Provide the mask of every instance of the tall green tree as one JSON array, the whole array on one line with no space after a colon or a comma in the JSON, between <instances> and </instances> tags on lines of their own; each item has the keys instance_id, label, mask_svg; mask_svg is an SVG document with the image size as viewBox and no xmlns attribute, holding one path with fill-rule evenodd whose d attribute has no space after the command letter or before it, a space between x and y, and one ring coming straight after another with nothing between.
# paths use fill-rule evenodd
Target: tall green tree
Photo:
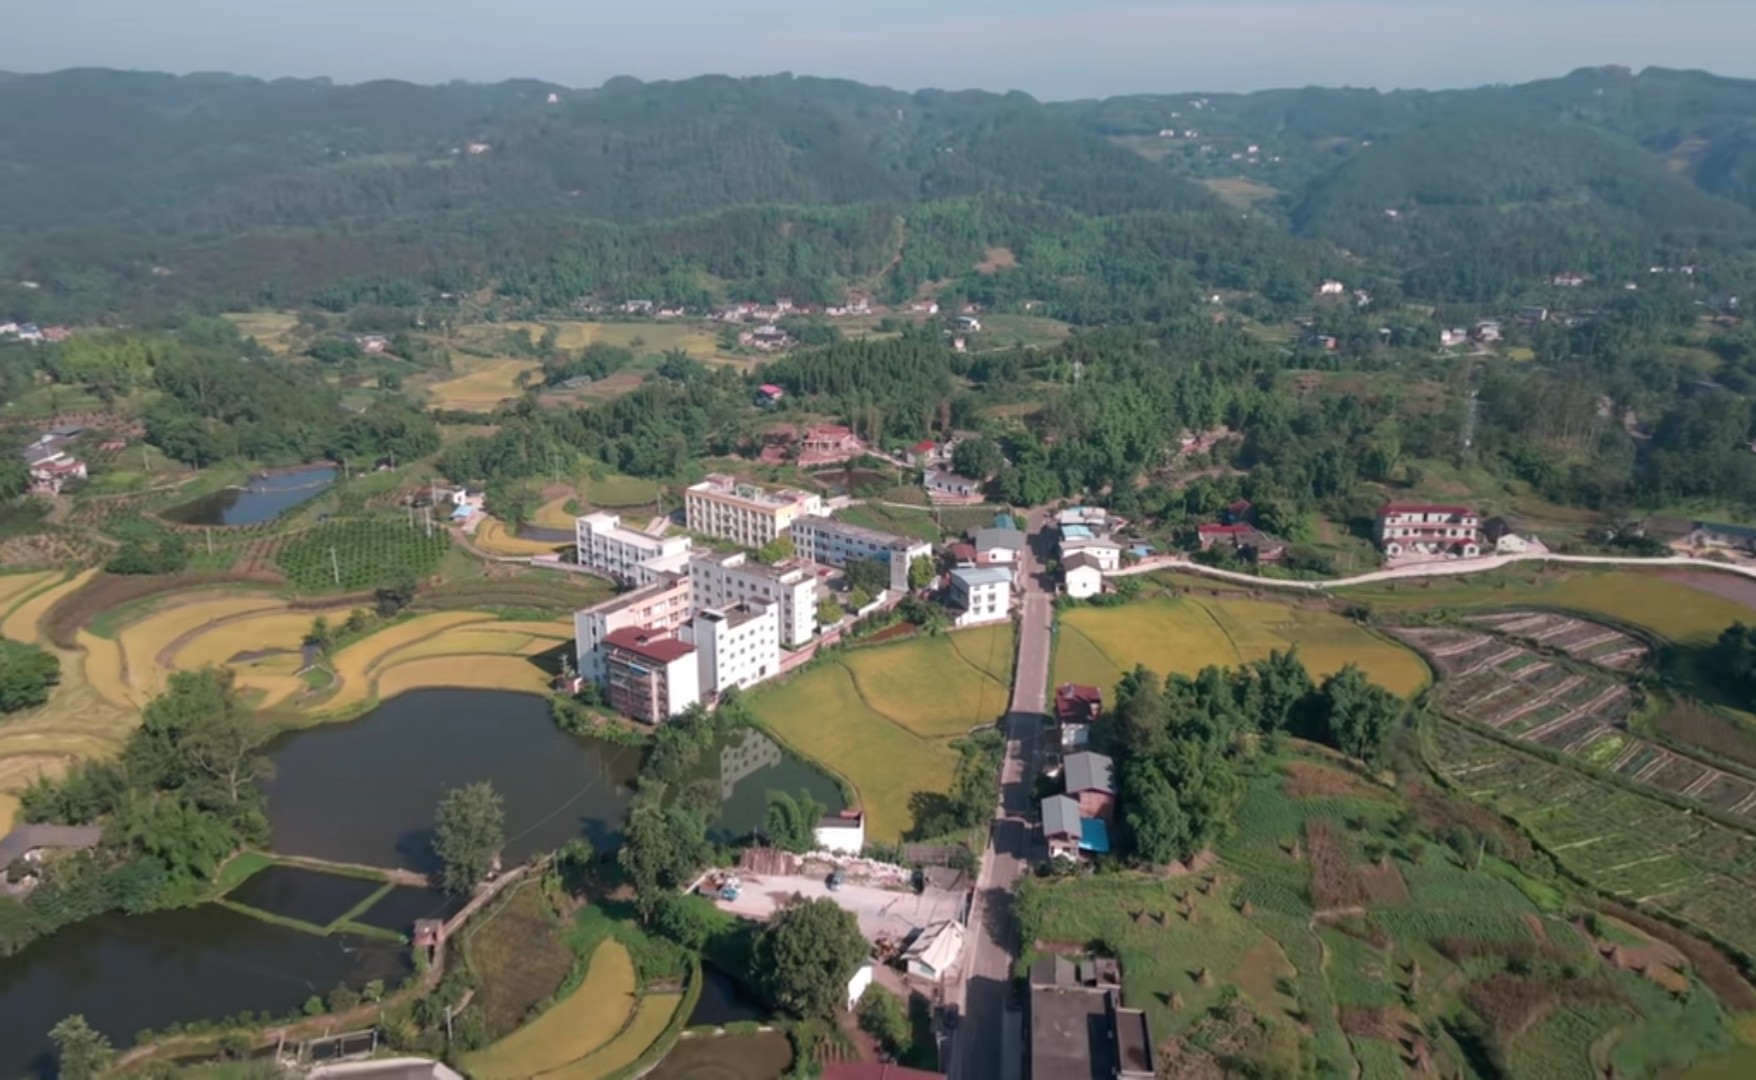
<instances>
[{"instance_id":1,"label":"tall green tree","mask_svg":"<svg viewBox=\"0 0 1756 1080\"><path fill-rule=\"evenodd\" d=\"M60 678L60 664L58 658L40 647L12 641L0 641L0 712L13 712L44 704Z\"/></svg>"},{"instance_id":2,"label":"tall green tree","mask_svg":"<svg viewBox=\"0 0 1756 1080\"><path fill-rule=\"evenodd\" d=\"M854 916L828 898L819 898L784 909L765 926L754 942L753 965L771 998L785 1010L801 1018L827 1018L843 1005L849 979L870 953L870 947L861 934Z\"/></svg>"},{"instance_id":3,"label":"tall green tree","mask_svg":"<svg viewBox=\"0 0 1756 1080\"><path fill-rule=\"evenodd\" d=\"M1380 764L1389 739L1406 711L1406 703L1389 692L1369 682L1357 666L1351 664L1325 679L1321 691L1321 721L1326 741L1345 754L1374 766Z\"/></svg>"},{"instance_id":4,"label":"tall green tree","mask_svg":"<svg viewBox=\"0 0 1756 1080\"><path fill-rule=\"evenodd\" d=\"M115 1058L115 1053L107 1037L90 1026L83 1014L73 1014L60 1021L48 1032L56 1047L57 1076L64 1080L95 1080L102 1075Z\"/></svg>"},{"instance_id":5,"label":"tall green tree","mask_svg":"<svg viewBox=\"0 0 1756 1080\"><path fill-rule=\"evenodd\" d=\"M810 851L815 847L815 833L817 824L826 812L826 805L815 798L808 789L801 789L795 797L783 791L772 791L767 794L767 807L765 815L765 830L774 846L800 854Z\"/></svg>"},{"instance_id":6,"label":"tall green tree","mask_svg":"<svg viewBox=\"0 0 1756 1080\"><path fill-rule=\"evenodd\" d=\"M434 850L443 863L442 883L447 892L467 893L487 877L505 841L503 801L490 782L481 781L448 791L438 806L435 825Z\"/></svg>"}]
</instances>

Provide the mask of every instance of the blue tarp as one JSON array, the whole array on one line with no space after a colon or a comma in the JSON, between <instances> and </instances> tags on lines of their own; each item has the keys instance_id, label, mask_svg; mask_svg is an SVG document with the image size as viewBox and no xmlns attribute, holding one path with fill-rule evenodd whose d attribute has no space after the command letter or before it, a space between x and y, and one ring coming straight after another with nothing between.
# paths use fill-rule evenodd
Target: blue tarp
<instances>
[{"instance_id":1,"label":"blue tarp","mask_svg":"<svg viewBox=\"0 0 1756 1080\"><path fill-rule=\"evenodd\" d=\"M453 520L462 520L468 518L474 511L467 505L458 505L454 509L451 515Z\"/></svg>"},{"instance_id":2,"label":"blue tarp","mask_svg":"<svg viewBox=\"0 0 1756 1080\"><path fill-rule=\"evenodd\" d=\"M1108 854L1111 849L1107 825L1102 819L1092 818L1081 818L1081 838L1079 844L1080 850L1100 854Z\"/></svg>"},{"instance_id":3,"label":"blue tarp","mask_svg":"<svg viewBox=\"0 0 1756 1080\"><path fill-rule=\"evenodd\" d=\"M1095 534L1088 526L1076 524L1069 524L1060 526L1061 537L1066 540L1079 539L1091 539Z\"/></svg>"}]
</instances>

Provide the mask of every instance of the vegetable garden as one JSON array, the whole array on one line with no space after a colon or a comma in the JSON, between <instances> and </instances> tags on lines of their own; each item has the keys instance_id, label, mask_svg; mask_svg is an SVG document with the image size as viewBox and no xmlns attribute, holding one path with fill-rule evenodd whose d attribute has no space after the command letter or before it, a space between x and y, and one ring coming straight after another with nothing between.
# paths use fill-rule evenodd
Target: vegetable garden
<instances>
[{"instance_id":1,"label":"vegetable garden","mask_svg":"<svg viewBox=\"0 0 1756 1080\"><path fill-rule=\"evenodd\" d=\"M295 590L312 593L366 589L390 584L406 576L427 577L436 571L451 542L450 533L435 526L430 535L424 527L389 518L365 518L323 524L288 540L277 553L277 564Z\"/></svg>"}]
</instances>

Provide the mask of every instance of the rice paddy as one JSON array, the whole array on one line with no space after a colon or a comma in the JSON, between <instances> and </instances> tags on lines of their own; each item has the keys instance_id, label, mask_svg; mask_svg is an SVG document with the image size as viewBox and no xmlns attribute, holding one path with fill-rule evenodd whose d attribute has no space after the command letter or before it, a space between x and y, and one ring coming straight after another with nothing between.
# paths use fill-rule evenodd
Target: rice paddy
<instances>
[{"instance_id":1,"label":"rice paddy","mask_svg":"<svg viewBox=\"0 0 1756 1080\"><path fill-rule=\"evenodd\" d=\"M1013 648L1010 625L854 650L749 697L756 715L772 732L798 752L838 774L855 788L858 804L867 811L869 836L878 841L899 841L914 825L914 797L948 791L959 754L950 741L976 727L992 724L1007 709Z\"/></svg>"},{"instance_id":2,"label":"rice paddy","mask_svg":"<svg viewBox=\"0 0 1756 1080\"><path fill-rule=\"evenodd\" d=\"M436 408L469 412L491 412L507 400L516 398L522 393L517 381L521 374L532 374L540 371L540 364L532 360L506 358L481 361L460 354L455 357L453 365L464 370L454 377L430 384L426 389L429 402Z\"/></svg>"},{"instance_id":3,"label":"rice paddy","mask_svg":"<svg viewBox=\"0 0 1756 1080\"><path fill-rule=\"evenodd\" d=\"M1246 599L1199 599L1186 597L1153 599L1118 607L1080 607L1060 615L1053 681L1089 684L1108 690L1126 672L1141 664L1156 672L1194 675L1207 666L1231 667L1295 648L1315 679L1328 675L1351 663L1360 667L1373 681L1398 694L1411 695L1428 684L1428 668L1415 653L1330 612Z\"/></svg>"},{"instance_id":4,"label":"rice paddy","mask_svg":"<svg viewBox=\"0 0 1756 1080\"><path fill-rule=\"evenodd\" d=\"M633 962L625 946L613 939L606 939L593 952L582 985L529 1024L466 1059L470 1074L485 1080L516 1080L543 1075L577 1064L617 1041L641 1001L635 997L637 982ZM638 1056L658 1035L654 1032L629 1060Z\"/></svg>"},{"instance_id":5,"label":"rice paddy","mask_svg":"<svg viewBox=\"0 0 1756 1080\"><path fill-rule=\"evenodd\" d=\"M546 541L522 538L497 519L489 517L481 521L474 535L474 544L483 551L495 555L518 556L550 555L569 546L566 542Z\"/></svg>"}]
</instances>

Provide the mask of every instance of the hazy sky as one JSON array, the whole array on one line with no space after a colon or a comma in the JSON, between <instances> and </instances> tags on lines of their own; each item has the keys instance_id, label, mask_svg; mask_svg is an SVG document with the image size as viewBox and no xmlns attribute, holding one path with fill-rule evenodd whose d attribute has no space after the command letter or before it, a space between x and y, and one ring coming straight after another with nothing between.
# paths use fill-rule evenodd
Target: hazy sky
<instances>
[{"instance_id":1,"label":"hazy sky","mask_svg":"<svg viewBox=\"0 0 1756 1080\"><path fill-rule=\"evenodd\" d=\"M600 0L7 0L0 69L29 72L83 66L329 77L347 82L389 77L425 82L530 77L589 87L620 73L656 80L714 72L744 75L783 71L846 77L910 89L924 86L1021 89L1047 99L1159 90L1227 90L1314 84L1395 87L1457 86L1559 75L1575 67L1610 63L1702 68L1729 75L1756 76L1756 0L865 0L646 0L605 3Z\"/></svg>"}]
</instances>

